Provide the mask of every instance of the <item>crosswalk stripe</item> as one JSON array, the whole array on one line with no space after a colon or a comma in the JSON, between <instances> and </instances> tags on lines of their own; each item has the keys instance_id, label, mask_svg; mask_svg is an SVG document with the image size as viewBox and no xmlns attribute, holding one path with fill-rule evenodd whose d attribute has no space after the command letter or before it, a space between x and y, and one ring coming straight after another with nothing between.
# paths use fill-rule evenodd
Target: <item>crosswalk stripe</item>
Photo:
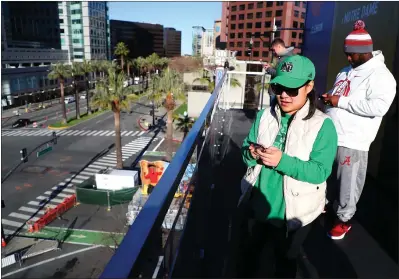
<instances>
[{"instance_id":1,"label":"crosswalk stripe","mask_svg":"<svg viewBox=\"0 0 399 279\"><path fill-rule=\"evenodd\" d=\"M42 215L46 212L43 210L38 211L37 209L23 206L21 207L17 210L22 211L33 213L34 213Z\"/></svg>"},{"instance_id":2,"label":"crosswalk stripe","mask_svg":"<svg viewBox=\"0 0 399 279\"><path fill-rule=\"evenodd\" d=\"M27 203L30 205L37 206L42 206L42 204L38 201L31 201ZM56 206L58 205L54 204L47 203L45 207L48 207L53 208L58 207ZM56 203L52 201L52 200L49 202L51 202Z\"/></svg>"},{"instance_id":3,"label":"crosswalk stripe","mask_svg":"<svg viewBox=\"0 0 399 279\"><path fill-rule=\"evenodd\" d=\"M82 135L87 135L91 133L93 131L90 130L86 130L88 131L83 131L85 132L80 135L84 136Z\"/></svg>"},{"instance_id":4,"label":"crosswalk stripe","mask_svg":"<svg viewBox=\"0 0 399 279\"><path fill-rule=\"evenodd\" d=\"M138 134L140 132L138 131L135 132L131 135L134 136Z\"/></svg>"},{"instance_id":5,"label":"crosswalk stripe","mask_svg":"<svg viewBox=\"0 0 399 279\"><path fill-rule=\"evenodd\" d=\"M110 166L114 167L115 165L116 164L101 162L96 162L93 164L99 165Z\"/></svg>"},{"instance_id":6,"label":"crosswalk stripe","mask_svg":"<svg viewBox=\"0 0 399 279\"><path fill-rule=\"evenodd\" d=\"M108 136L109 136L113 133L115 132L113 131L107 131L107 133L103 135Z\"/></svg>"},{"instance_id":7,"label":"crosswalk stripe","mask_svg":"<svg viewBox=\"0 0 399 279\"><path fill-rule=\"evenodd\" d=\"M60 131L56 131L57 136L58 135L62 135L66 132L68 131L66 130L62 130Z\"/></svg>"},{"instance_id":8,"label":"crosswalk stripe","mask_svg":"<svg viewBox=\"0 0 399 279\"><path fill-rule=\"evenodd\" d=\"M47 200L45 201L49 200L49 197L41 196L36 197L37 200ZM51 198L50 200L54 202L61 203L64 201L61 199Z\"/></svg>"},{"instance_id":9,"label":"crosswalk stripe","mask_svg":"<svg viewBox=\"0 0 399 279\"><path fill-rule=\"evenodd\" d=\"M100 166L92 164L93 165L90 165L87 167L94 168L98 169L99 172L101 169L105 169L107 167L101 166Z\"/></svg>"},{"instance_id":10,"label":"crosswalk stripe","mask_svg":"<svg viewBox=\"0 0 399 279\"><path fill-rule=\"evenodd\" d=\"M92 135L95 136L96 136L104 132L101 130Z\"/></svg>"},{"instance_id":11,"label":"crosswalk stripe","mask_svg":"<svg viewBox=\"0 0 399 279\"><path fill-rule=\"evenodd\" d=\"M114 159L109 158L107 159L101 159L97 161L100 162L106 162L104 163L110 162L114 162L115 163L116 162L116 158Z\"/></svg>"},{"instance_id":12,"label":"crosswalk stripe","mask_svg":"<svg viewBox=\"0 0 399 279\"><path fill-rule=\"evenodd\" d=\"M14 234L15 231L6 229L3 229L5 235L10 235Z\"/></svg>"},{"instance_id":13,"label":"crosswalk stripe","mask_svg":"<svg viewBox=\"0 0 399 279\"><path fill-rule=\"evenodd\" d=\"M90 176L94 174L92 172L82 171L78 174L89 175Z\"/></svg>"},{"instance_id":14,"label":"crosswalk stripe","mask_svg":"<svg viewBox=\"0 0 399 279\"><path fill-rule=\"evenodd\" d=\"M31 131L24 131L24 132L20 134L20 136L24 136L28 135Z\"/></svg>"},{"instance_id":15,"label":"crosswalk stripe","mask_svg":"<svg viewBox=\"0 0 399 279\"><path fill-rule=\"evenodd\" d=\"M101 131L103 132L99 134L99 136L103 136L108 133L109 133L108 129L107 131Z\"/></svg>"},{"instance_id":16,"label":"crosswalk stripe","mask_svg":"<svg viewBox=\"0 0 399 279\"><path fill-rule=\"evenodd\" d=\"M109 134L106 135L108 136L115 136L115 131L113 131Z\"/></svg>"},{"instance_id":17,"label":"crosswalk stripe","mask_svg":"<svg viewBox=\"0 0 399 279\"><path fill-rule=\"evenodd\" d=\"M81 131L77 130L72 130L74 131L67 136L74 136Z\"/></svg>"},{"instance_id":18,"label":"crosswalk stripe","mask_svg":"<svg viewBox=\"0 0 399 279\"><path fill-rule=\"evenodd\" d=\"M16 136L24 132L25 131L18 131L14 132L13 134L10 135L15 136Z\"/></svg>"},{"instance_id":19,"label":"crosswalk stripe","mask_svg":"<svg viewBox=\"0 0 399 279\"><path fill-rule=\"evenodd\" d=\"M70 134L74 131L72 130L68 130L62 135L65 136Z\"/></svg>"},{"instance_id":20,"label":"crosswalk stripe","mask_svg":"<svg viewBox=\"0 0 399 279\"><path fill-rule=\"evenodd\" d=\"M142 131L138 136L140 136L144 134L145 132L146 131Z\"/></svg>"},{"instance_id":21,"label":"crosswalk stripe","mask_svg":"<svg viewBox=\"0 0 399 279\"><path fill-rule=\"evenodd\" d=\"M50 132L48 131L42 131L42 132L37 134L37 136L43 136L47 134L48 133Z\"/></svg>"},{"instance_id":22,"label":"crosswalk stripe","mask_svg":"<svg viewBox=\"0 0 399 279\"><path fill-rule=\"evenodd\" d=\"M41 218L36 217L32 217L28 215L18 213L14 212L13 212L8 216L20 219L27 221L29 220L36 221Z\"/></svg>"},{"instance_id":23,"label":"crosswalk stripe","mask_svg":"<svg viewBox=\"0 0 399 279\"><path fill-rule=\"evenodd\" d=\"M6 225L19 228L20 227L24 224L20 222L17 222L6 219L2 219L2 224L5 225Z\"/></svg>"},{"instance_id":24,"label":"crosswalk stripe","mask_svg":"<svg viewBox=\"0 0 399 279\"><path fill-rule=\"evenodd\" d=\"M88 176L80 175L80 174L75 177L76 178L87 179L91 177Z\"/></svg>"},{"instance_id":25,"label":"crosswalk stripe","mask_svg":"<svg viewBox=\"0 0 399 279\"><path fill-rule=\"evenodd\" d=\"M53 192L51 191L46 191L44 194L51 196L52 194L53 193L54 193L55 196L64 198L69 197L72 195L70 194L59 193L57 194Z\"/></svg>"},{"instance_id":26,"label":"crosswalk stripe","mask_svg":"<svg viewBox=\"0 0 399 279\"><path fill-rule=\"evenodd\" d=\"M131 134L132 133L134 132L132 131L129 132L123 136L127 136Z\"/></svg>"},{"instance_id":27,"label":"crosswalk stripe","mask_svg":"<svg viewBox=\"0 0 399 279\"><path fill-rule=\"evenodd\" d=\"M75 193L75 190L70 188L64 188L61 186L55 186L50 189L55 190L61 190L61 192Z\"/></svg>"},{"instance_id":28,"label":"crosswalk stripe","mask_svg":"<svg viewBox=\"0 0 399 279\"><path fill-rule=\"evenodd\" d=\"M123 131L122 133L121 131L121 136L122 136L129 131Z\"/></svg>"},{"instance_id":29,"label":"crosswalk stripe","mask_svg":"<svg viewBox=\"0 0 399 279\"><path fill-rule=\"evenodd\" d=\"M99 169L95 169L88 167L83 170L88 171L94 173L92 174L98 173Z\"/></svg>"},{"instance_id":30,"label":"crosswalk stripe","mask_svg":"<svg viewBox=\"0 0 399 279\"><path fill-rule=\"evenodd\" d=\"M80 135L84 135L82 134L86 131L83 130L81 130L79 131L78 129L78 131L75 135L74 133L74 136Z\"/></svg>"},{"instance_id":31,"label":"crosswalk stripe","mask_svg":"<svg viewBox=\"0 0 399 279\"><path fill-rule=\"evenodd\" d=\"M33 132L29 135L31 136L35 136L43 132L40 130L37 131Z\"/></svg>"},{"instance_id":32,"label":"crosswalk stripe","mask_svg":"<svg viewBox=\"0 0 399 279\"><path fill-rule=\"evenodd\" d=\"M7 131L5 132L4 132L1 134L6 136L11 134L15 132L16 131Z\"/></svg>"}]
</instances>

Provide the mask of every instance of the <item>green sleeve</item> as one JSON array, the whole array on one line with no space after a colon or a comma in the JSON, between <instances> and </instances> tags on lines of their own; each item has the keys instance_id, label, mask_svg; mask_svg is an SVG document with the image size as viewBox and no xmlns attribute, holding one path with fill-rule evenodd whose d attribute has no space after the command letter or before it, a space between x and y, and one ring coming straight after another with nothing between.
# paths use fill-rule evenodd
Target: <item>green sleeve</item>
<instances>
[{"instance_id":1,"label":"green sleeve","mask_svg":"<svg viewBox=\"0 0 399 279\"><path fill-rule=\"evenodd\" d=\"M336 155L338 138L335 127L331 119L326 119L323 124L314 143L313 148L308 161L304 161L294 157L292 157L284 153L276 169L284 174L289 176L297 180L314 184L319 184L327 180L331 173L334 160Z\"/></svg>"},{"instance_id":2,"label":"green sleeve","mask_svg":"<svg viewBox=\"0 0 399 279\"><path fill-rule=\"evenodd\" d=\"M257 114L256 118L251 128L247 137L245 138L241 149L244 163L249 167L255 166L257 164L256 161L251 155L248 149L250 145L250 142L257 142L259 123L260 125L260 120L264 112L264 110L260 110Z\"/></svg>"}]
</instances>

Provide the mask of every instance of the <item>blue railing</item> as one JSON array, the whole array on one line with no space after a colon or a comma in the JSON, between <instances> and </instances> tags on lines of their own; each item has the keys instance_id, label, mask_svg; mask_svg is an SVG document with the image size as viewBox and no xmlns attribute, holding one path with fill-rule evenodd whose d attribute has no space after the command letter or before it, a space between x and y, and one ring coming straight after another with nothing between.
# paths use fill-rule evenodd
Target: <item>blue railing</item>
<instances>
[{"instance_id":1,"label":"blue railing","mask_svg":"<svg viewBox=\"0 0 399 279\"><path fill-rule=\"evenodd\" d=\"M187 167L195 149L200 154L203 147L204 138L203 133L205 127L209 125L221 95L222 90L225 83L227 74L225 72L215 88L202 112L178 150L170 164L135 220L129 229L123 240L113 256L105 268L100 278L122 278L135 277L142 275L148 259L149 250L153 249L156 241L159 235L163 221L173 199L174 195ZM155 270L157 263L153 262L153 267Z\"/></svg>"}]
</instances>

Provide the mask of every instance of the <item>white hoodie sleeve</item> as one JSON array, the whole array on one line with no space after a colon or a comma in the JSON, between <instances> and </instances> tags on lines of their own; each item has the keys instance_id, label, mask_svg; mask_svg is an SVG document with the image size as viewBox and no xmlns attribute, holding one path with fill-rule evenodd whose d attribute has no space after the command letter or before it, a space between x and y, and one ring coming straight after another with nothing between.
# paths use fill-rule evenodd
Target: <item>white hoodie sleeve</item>
<instances>
[{"instance_id":1,"label":"white hoodie sleeve","mask_svg":"<svg viewBox=\"0 0 399 279\"><path fill-rule=\"evenodd\" d=\"M366 99L361 100L357 99L351 99L351 96L346 97L342 96L339 98L338 107L346 110L352 113L360 116L369 117L383 117L387 112L395 97L396 93L396 82L391 73L389 72L381 72L379 73L375 73L375 75L372 82L370 82L370 90L368 95Z\"/></svg>"}]
</instances>

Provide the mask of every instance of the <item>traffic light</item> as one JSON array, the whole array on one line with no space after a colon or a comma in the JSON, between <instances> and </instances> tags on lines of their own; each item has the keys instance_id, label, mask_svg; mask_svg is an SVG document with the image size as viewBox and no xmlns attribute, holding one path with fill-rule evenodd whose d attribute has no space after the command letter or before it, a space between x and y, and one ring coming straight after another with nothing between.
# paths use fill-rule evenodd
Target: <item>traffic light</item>
<instances>
[{"instance_id":1,"label":"traffic light","mask_svg":"<svg viewBox=\"0 0 399 279\"><path fill-rule=\"evenodd\" d=\"M53 143L56 144L57 144L57 139L56 132L53 132L52 135L53 139Z\"/></svg>"},{"instance_id":2,"label":"traffic light","mask_svg":"<svg viewBox=\"0 0 399 279\"><path fill-rule=\"evenodd\" d=\"M21 161L26 162L28 162L27 151L27 150L28 149L24 148L20 150L21 156Z\"/></svg>"},{"instance_id":3,"label":"traffic light","mask_svg":"<svg viewBox=\"0 0 399 279\"><path fill-rule=\"evenodd\" d=\"M252 50L252 49L250 46L246 51L247 56L251 56Z\"/></svg>"}]
</instances>

